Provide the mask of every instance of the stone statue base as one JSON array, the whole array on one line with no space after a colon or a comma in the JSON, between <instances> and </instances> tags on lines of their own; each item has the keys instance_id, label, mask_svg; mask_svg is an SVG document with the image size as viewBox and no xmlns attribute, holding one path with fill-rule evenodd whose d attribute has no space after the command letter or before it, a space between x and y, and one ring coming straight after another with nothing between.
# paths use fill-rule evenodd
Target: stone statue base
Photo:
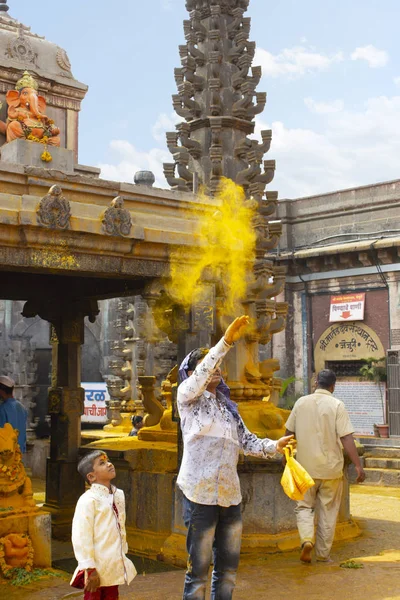
<instances>
[{"instance_id":1,"label":"stone statue base","mask_svg":"<svg viewBox=\"0 0 400 600\"><path fill-rule=\"evenodd\" d=\"M261 554L293 551L300 548L300 543L294 510L295 504L284 493L280 483L282 468L280 459L267 461L250 457L243 460L243 456L238 468L243 498L242 504L243 532L241 550L241 556L257 558ZM186 537L186 529L183 522L182 493L176 486L174 493L174 521L171 534L164 542L160 558L170 564L184 568L187 562ZM359 527L351 518L348 505L349 489L346 477L342 502L335 534L335 540L349 540L362 534Z\"/></svg>"},{"instance_id":2,"label":"stone statue base","mask_svg":"<svg viewBox=\"0 0 400 600\"><path fill-rule=\"evenodd\" d=\"M160 423L152 427L145 427L140 430L138 435L139 441L160 442L169 442L177 445L178 441L178 424L172 420L172 408L168 408L163 414L161 418Z\"/></svg>"},{"instance_id":3,"label":"stone statue base","mask_svg":"<svg viewBox=\"0 0 400 600\"><path fill-rule=\"evenodd\" d=\"M120 413L121 420L116 426L111 423L104 426L103 430L108 433L112 433L116 436L124 436L129 434L133 427L131 420L132 413Z\"/></svg>"},{"instance_id":4,"label":"stone statue base","mask_svg":"<svg viewBox=\"0 0 400 600\"><path fill-rule=\"evenodd\" d=\"M39 143L22 139L17 139L13 141L5 144L1 148L1 162L58 170L67 173L73 173L75 160L74 152L65 148L55 147L48 147L47 149L53 159L49 162L45 162L40 158L45 149L44 145Z\"/></svg>"},{"instance_id":5,"label":"stone statue base","mask_svg":"<svg viewBox=\"0 0 400 600\"><path fill-rule=\"evenodd\" d=\"M127 536L130 552L160 559L178 566L185 566L187 558L185 542L186 532L182 517L182 494L175 484L178 467L177 444L159 440L157 436L164 432L153 430L154 440L145 441L137 438L112 438L99 440L85 447L85 453L90 449L103 449L117 466L117 477L115 484L123 489L130 490L126 497L127 505ZM294 510L295 504L284 493L280 484L283 468L280 459L267 461L250 457L241 458L238 468L243 498L243 531L242 554L256 556L260 553L288 551L300 547ZM359 535L361 531L349 515L349 485L346 477L342 502L336 532L336 539L350 539ZM142 431L149 435L153 428Z\"/></svg>"}]
</instances>

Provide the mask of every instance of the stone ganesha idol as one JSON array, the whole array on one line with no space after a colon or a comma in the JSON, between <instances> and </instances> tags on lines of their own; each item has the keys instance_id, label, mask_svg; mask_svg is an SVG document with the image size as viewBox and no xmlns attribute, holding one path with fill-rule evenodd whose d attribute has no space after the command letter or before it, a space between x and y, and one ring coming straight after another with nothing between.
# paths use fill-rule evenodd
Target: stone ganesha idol
<instances>
[{"instance_id":1,"label":"stone ganesha idol","mask_svg":"<svg viewBox=\"0 0 400 600\"><path fill-rule=\"evenodd\" d=\"M45 113L46 107L46 101L44 97L38 94L38 85L34 78L26 70L22 78L17 82L15 90L8 91L6 95L6 101L8 105L8 118L5 126L7 143L20 138L34 141L40 141L52 146L60 146L59 128L55 127L53 121L47 117Z\"/></svg>"}]
</instances>

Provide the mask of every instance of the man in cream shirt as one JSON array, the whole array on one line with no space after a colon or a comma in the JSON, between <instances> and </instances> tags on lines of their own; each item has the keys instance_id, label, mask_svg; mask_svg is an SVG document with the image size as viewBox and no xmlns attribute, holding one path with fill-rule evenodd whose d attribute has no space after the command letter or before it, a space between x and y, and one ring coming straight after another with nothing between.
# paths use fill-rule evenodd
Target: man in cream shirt
<instances>
[{"instance_id":1,"label":"man in cream shirt","mask_svg":"<svg viewBox=\"0 0 400 600\"><path fill-rule=\"evenodd\" d=\"M337 518L340 506L343 488L343 474L344 460L342 446L355 466L357 473L357 482L362 482L365 478L353 437L354 430L344 404L333 396L337 376L331 370L322 370L317 377L317 388L313 394L300 398L296 403L286 424L286 435L295 434L297 442L297 460L305 468L315 481L315 485L307 491L302 501L297 502L296 512L298 528L302 546L300 558L304 563L310 563L314 545L317 561L330 562L330 551L332 546ZM315 513L319 516L314 544L314 524Z\"/></svg>"}]
</instances>

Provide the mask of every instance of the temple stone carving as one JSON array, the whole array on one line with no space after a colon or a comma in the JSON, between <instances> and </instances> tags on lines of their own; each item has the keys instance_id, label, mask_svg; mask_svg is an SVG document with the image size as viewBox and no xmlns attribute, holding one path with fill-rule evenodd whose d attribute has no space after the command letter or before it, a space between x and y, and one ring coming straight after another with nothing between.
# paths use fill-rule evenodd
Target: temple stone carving
<instances>
[{"instance_id":1,"label":"temple stone carving","mask_svg":"<svg viewBox=\"0 0 400 600\"><path fill-rule=\"evenodd\" d=\"M259 345L268 344L274 334L285 329L288 305L276 300L284 289L285 270L276 266L268 254L277 246L282 230L282 223L270 220L276 210L278 193L265 188L274 179L275 160L263 160L271 145L272 130L261 131L261 142L251 137L255 128L254 117L263 111L266 103L266 94L256 90L262 76L261 67L252 65L255 52L255 43L249 39L251 19L244 16L250 0L187 0L186 5L190 18L184 21L185 44L180 46L181 67L175 70L178 93L173 96L173 107L184 120L176 126L176 131L166 133L167 144L175 162L164 165L165 176L172 189L194 191L202 184L211 197L215 194L222 176L231 179L244 188L247 197L257 204L257 213L253 223L257 238L254 277L248 289L245 309L256 322L256 329L227 356L228 375L232 396L236 401L247 400L240 406L244 417L254 409L247 401L265 398L277 403L281 381L273 376L279 368L279 363L271 359L259 363L258 355ZM257 430L261 435L277 428L260 419Z\"/></svg>"},{"instance_id":2,"label":"temple stone carving","mask_svg":"<svg viewBox=\"0 0 400 600\"><path fill-rule=\"evenodd\" d=\"M29 39L25 34L24 27L21 23L18 29L18 36L14 40L10 40L6 53L9 58L19 61L25 64L27 63L31 63L36 66L37 58L37 53L33 49Z\"/></svg>"},{"instance_id":3,"label":"temple stone carving","mask_svg":"<svg viewBox=\"0 0 400 600\"><path fill-rule=\"evenodd\" d=\"M105 377L110 397L109 406L110 424L105 427L106 431L125 434L131 429L130 419L133 414L144 415L146 427L151 427L159 423L166 403L161 404L163 397L161 386L164 379L175 364L177 356L177 346L157 327L152 310L157 296L148 291L146 295L119 299L113 302L109 309L112 323L113 339L108 340L109 354L105 362Z\"/></svg>"},{"instance_id":4,"label":"temple stone carving","mask_svg":"<svg viewBox=\"0 0 400 600\"><path fill-rule=\"evenodd\" d=\"M105 426L105 431L112 431L117 434L122 433L126 435L131 429L131 416L136 413L143 414L143 405L141 401L141 395L138 388L137 359L137 345L138 339L134 325L135 315L134 298L123 298L116 300L116 307L111 308L115 317L112 321L112 329L114 333L114 339L109 342L110 354L107 360L105 379L107 383L110 399L108 403L108 415L111 423Z\"/></svg>"},{"instance_id":5,"label":"temple stone carving","mask_svg":"<svg viewBox=\"0 0 400 600\"><path fill-rule=\"evenodd\" d=\"M61 186L55 185L50 188L48 193L41 200L38 206L37 213L37 219L39 224L56 229L68 229L71 214L69 201L63 196Z\"/></svg>"},{"instance_id":6,"label":"temple stone carving","mask_svg":"<svg viewBox=\"0 0 400 600\"><path fill-rule=\"evenodd\" d=\"M124 203L122 198L118 196L111 202L111 206L105 210L102 222L104 230L108 235L125 236L129 236L132 226L132 220L130 212L124 208Z\"/></svg>"}]
</instances>

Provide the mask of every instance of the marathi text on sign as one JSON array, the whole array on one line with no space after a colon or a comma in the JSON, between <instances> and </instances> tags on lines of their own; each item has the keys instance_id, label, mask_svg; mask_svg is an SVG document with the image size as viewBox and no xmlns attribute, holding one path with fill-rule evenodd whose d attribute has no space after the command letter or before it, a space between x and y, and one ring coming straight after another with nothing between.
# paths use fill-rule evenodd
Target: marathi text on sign
<instances>
[{"instance_id":1,"label":"marathi text on sign","mask_svg":"<svg viewBox=\"0 0 400 600\"><path fill-rule=\"evenodd\" d=\"M373 382L363 382L351 381L353 382L338 381L336 384L334 395L339 400L343 401L349 414L355 433L363 435L374 435L374 424L381 424L385 422L385 414L384 410L385 398L385 384L377 384Z\"/></svg>"},{"instance_id":2,"label":"marathi text on sign","mask_svg":"<svg viewBox=\"0 0 400 600\"><path fill-rule=\"evenodd\" d=\"M95 382L97 383L83 383L81 384L85 391L84 413L82 416L82 423L101 423L103 424L107 422L107 407L106 403L109 399L106 383Z\"/></svg>"},{"instance_id":3,"label":"marathi text on sign","mask_svg":"<svg viewBox=\"0 0 400 600\"><path fill-rule=\"evenodd\" d=\"M324 339L321 339L319 344L321 350L325 351L330 343L335 339L335 345L338 344L338 347L342 349L347 349L352 352L364 342L368 350L373 353L377 352L378 348L377 342L373 338L370 333L366 331L363 327L353 324L341 325L333 326ZM352 340L336 339L340 336L348 333L355 335L350 339Z\"/></svg>"},{"instance_id":4,"label":"marathi text on sign","mask_svg":"<svg viewBox=\"0 0 400 600\"><path fill-rule=\"evenodd\" d=\"M365 299L365 293L357 293L355 294L348 294L336 296L331 296L330 311L330 322L347 321L355 321L364 319Z\"/></svg>"}]
</instances>

